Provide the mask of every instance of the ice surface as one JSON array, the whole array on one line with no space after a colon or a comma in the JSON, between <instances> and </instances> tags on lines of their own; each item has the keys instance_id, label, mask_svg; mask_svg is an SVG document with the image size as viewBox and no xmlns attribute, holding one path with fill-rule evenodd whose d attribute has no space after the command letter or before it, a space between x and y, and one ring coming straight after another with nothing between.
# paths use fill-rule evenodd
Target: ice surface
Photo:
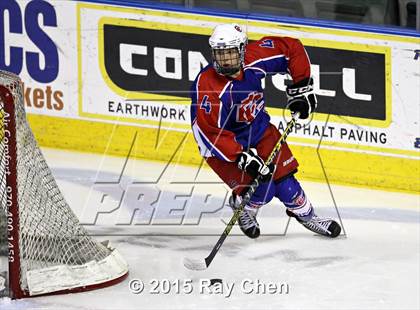
<instances>
[{"instance_id":1,"label":"ice surface","mask_svg":"<svg viewBox=\"0 0 420 310\"><path fill-rule=\"evenodd\" d=\"M80 153L44 149L47 160L67 200L86 227L99 240L109 239L130 264L130 273L127 280L115 286L84 293L41 297L15 301L7 299L0 300L0 309L407 309L419 309L420 197L415 195L332 185L332 198L327 184L302 181L302 185L319 214L337 218L337 209L341 217L345 234L333 240L314 235L294 221L289 221L280 202L273 201L262 209L259 215L262 236L254 241L241 235L239 229L235 227L208 270L194 272L185 268L182 262L184 257L201 258L207 256L223 230L232 213L224 204L229 191L210 170L171 164L111 157ZM211 278L222 278L224 285L234 286L231 292L225 286L223 292L216 287L200 292L200 282ZM134 280L144 281L144 291L139 294L131 293L129 283ZM247 282L242 290L241 282L248 280L259 284L259 292ZM152 294L156 281L160 281L160 294ZM172 283L168 294L167 289L165 279ZM278 288L276 293L271 293L275 283ZM201 210L206 212L200 217Z\"/></svg>"}]
</instances>

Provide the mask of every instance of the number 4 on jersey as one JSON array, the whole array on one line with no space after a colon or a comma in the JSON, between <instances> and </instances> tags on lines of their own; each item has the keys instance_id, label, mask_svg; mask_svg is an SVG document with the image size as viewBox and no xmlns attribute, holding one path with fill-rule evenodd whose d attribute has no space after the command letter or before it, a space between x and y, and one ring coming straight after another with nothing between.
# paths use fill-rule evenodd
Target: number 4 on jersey
<instances>
[{"instance_id":1,"label":"number 4 on jersey","mask_svg":"<svg viewBox=\"0 0 420 310\"><path fill-rule=\"evenodd\" d=\"M211 102L207 100L209 99L208 95L204 95L204 96L201 102L200 107L200 108L205 110L206 114L209 114L211 110Z\"/></svg>"}]
</instances>

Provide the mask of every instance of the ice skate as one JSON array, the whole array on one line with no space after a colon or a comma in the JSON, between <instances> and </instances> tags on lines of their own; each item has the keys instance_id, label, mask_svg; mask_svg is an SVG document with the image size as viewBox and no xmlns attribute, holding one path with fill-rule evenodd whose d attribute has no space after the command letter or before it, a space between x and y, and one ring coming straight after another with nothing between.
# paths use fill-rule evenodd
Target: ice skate
<instances>
[{"instance_id":1,"label":"ice skate","mask_svg":"<svg viewBox=\"0 0 420 310\"><path fill-rule=\"evenodd\" d=\"M310 220L304 221L292 212L288 210L286 210L287 215L294 218L306 228L311 231L328 237L333 238L337 237L341 232L341 228L339 224L335 221L329 218L321 218L314 214Z\"/></svg>"},{"instance_id":2,"label":"ice skate","mask_svg":"<svg viewBox=\"0 0 420 310\"><path fill-rule=\"evenodd\" d=\"M250 238L258 238L260 234L259 224L256 219L256 210L255 210L248 206L245 206L240 215L238 219L239 226L243 233ZM240 197L234 195L229 198L229 206L235 211L239 207L240 203Z\"/></svg>"}]
</instances>

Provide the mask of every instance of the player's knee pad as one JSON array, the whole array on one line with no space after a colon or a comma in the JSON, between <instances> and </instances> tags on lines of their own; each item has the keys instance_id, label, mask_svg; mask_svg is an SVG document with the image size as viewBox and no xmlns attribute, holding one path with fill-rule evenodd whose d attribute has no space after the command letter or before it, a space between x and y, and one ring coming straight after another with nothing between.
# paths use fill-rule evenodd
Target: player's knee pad
<instances>
[{"instance_id":1,"label":"player's knee pad","mask_svg":"<svg viewBox=\"0 0 420 310\"><path fill-rule=\"evenodd\" d=\"M258 208L270 202L273 198L275 194L275 186L274 182L270 181L270 182L263 183L259 185L257 189L252 196L249 203L251 207Z\"/></svg>"},{"instance_id":2,"label":"player's knee pad","mask_svg":"<svg viewBox=\"0 0 420 310\"><path fill-rule=\"evenodd\" d=\"M292 212L304 220L311 218L314 212L311 204L308 200L304 192L299 183L294 176L290 176L280 182L276 184L275 190L275 194L278 199Z\"/></svg>"}]
</instances>

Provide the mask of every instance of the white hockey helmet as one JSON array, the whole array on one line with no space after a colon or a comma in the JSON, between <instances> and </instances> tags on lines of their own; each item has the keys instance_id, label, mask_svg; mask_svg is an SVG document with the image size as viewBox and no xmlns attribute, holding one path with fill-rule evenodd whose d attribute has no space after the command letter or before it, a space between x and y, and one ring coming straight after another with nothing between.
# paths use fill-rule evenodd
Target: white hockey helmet
<instances>
[{"instance_id":1,"label":"white hockey helmet","mask_svg":"<svg viewBox=\"0 0 420 310\"><path fill-rule=\"evenodd\" d=\"M236 24L223 24L215 27L211 36L209 39L209 43L212 50L213 64L215 69L219 74L228 75L234 74L240 70L243 65L244 61L245 47L248 40L247 36L240 25ZM228 55L228 51L230 51L230 55ZM232 55L232 50L235 53Z\"/></svg>"}]
</instances>

